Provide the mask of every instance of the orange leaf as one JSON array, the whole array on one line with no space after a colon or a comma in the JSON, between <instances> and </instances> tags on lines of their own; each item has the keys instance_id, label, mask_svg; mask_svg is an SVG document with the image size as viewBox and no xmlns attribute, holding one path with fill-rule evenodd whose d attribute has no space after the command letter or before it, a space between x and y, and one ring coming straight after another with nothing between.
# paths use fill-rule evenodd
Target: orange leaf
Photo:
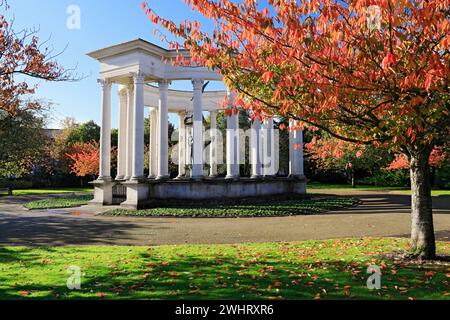
<instances>
[{"instance_id":1,"label":"orange leaf","mask_svg":"<svg viewBox=\"0 0 450 320\"><path fill-rule=\"evenodd\" d=\"M270 82L273 78L274 75L273 72L269 71L265 72L263 75L263 79L266 84Z\"/></svg>"}]
</instances>

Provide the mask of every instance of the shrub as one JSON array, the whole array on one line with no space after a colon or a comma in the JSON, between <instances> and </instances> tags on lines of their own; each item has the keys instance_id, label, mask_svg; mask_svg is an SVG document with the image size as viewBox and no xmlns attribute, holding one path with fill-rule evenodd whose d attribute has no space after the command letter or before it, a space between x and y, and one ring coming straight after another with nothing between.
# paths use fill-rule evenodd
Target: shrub
<instances>
[{"instance_id":1,"label":"shrub","mask_svg":"<svg viewBox=\"0 0 450 320\"><path fill-rule=\"evenodd\" d=\"M409 170L390 170L382 169L374 174L373 176L364 178L358 181L360 184L364 184L376 186L389 187L409 187L410 183Z\"/></svg>"}]
</instances>

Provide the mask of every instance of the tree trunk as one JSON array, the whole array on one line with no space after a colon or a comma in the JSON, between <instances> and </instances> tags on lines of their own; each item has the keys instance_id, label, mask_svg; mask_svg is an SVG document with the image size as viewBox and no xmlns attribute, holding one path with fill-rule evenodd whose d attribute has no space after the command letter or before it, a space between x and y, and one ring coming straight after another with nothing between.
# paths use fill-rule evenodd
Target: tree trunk
<instances>
[{"instance_id":1,"label":"tree trunk","mask_svg":"<svg viewBox=\"0 0 450 320\"><path fill-rule=\"evenodd\" d=\"M431 183L430 168L428 160L430 152L423 151L421 152L412 152L410 155L410 164L411 186L412 195L411 212L412 223L411 232L411 242L412 256L419 259L427 260L435 259L436 255L435 241L432 210Z\"/></svg>"}]
</instances>

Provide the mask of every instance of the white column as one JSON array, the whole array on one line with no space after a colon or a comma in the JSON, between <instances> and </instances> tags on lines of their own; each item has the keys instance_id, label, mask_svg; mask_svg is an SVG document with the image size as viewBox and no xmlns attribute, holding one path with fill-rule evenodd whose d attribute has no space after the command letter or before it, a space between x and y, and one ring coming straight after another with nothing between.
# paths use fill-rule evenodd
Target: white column
<instances>
[{"instance_id":1,"label":"white column","mask_svg":"<svg viewBox=\"0 0 450 320\"><path fill-rule=\"evenodd\" d=\"M295 177L297 171L296 154L295 143L296 143L295 139L296 135L295 128L295 121L290 119L289 124L290 128L289 129L289 177Z\"/></svg>"},{"instance_id":2,"label":"white column","mask_svg":"<svg viewBox=\"0 0 450 320\"><path fill-rule=\"evenodd\" d=\"M212 178L217 177L217 171L218 157L217 153L218 153L217 121L217 111L211 111L210 114L210 120L211 124L210 129L210 136L211 140L210 149L210 177Z\"/></svg>"},{"instance_id":3,"label":"white column","mask_svg":"<svg viewBox=\"0 0 450 320\"><path fill-rule=\"evenodd\" d=\"M297 122L291 119L290 124L289 144L290 154L290 177L295 178L304 178L304 171L303 140L303 132L297 128Z\"/></svg>"},{"instance_id":4,"label":"white column","mask_svg":"<svg viewBox=\"0 0 450 320\"><path fill-rule=\"evenodd\" d=\"M127 148L127 104L128 104L127 97L127 89L122 87L118 92L119 98L119 118L118 141L118 146L117 169L117 173L116 180L124 180L126 173L127 152L126 148Z\"/></svg>"},{"instance_id":5,"label":"white column","mask_svg":"<svg viewBox=\"0 0 450 320\"><path fill-rule=\"evenodd\" d=\"M262 151L261 128L261 121L255 118L252 124L251 135L251 156L252 172L251 179L260 179L263 173L262 170Z\"/></svg>"},{"instance_id":6,"label":"white column","mask_svg":"<svg viewBox=\"0 0 450 320\"><path fill-rule=\"evenodd\" d=\"M149 178L153 179L157 177L158 163L158 138L159 140L158 133L158 110L155 108L150 111L150 132L149 161Z\"/></svg>"},{"instance_id":7,"label":"white column","mask_svg":"<svg viewBox=\"0 0 450 320\"><path fill-rule=\"evenodd\" d=\"M227 173L226 179L230 179L235 180L239 179L240 172L239 167L240 167L239 160L240 160L239 153L239 112L232 111L234 112L227 119Z\"/></svg>"},{"instance_id":8,"label":"white column","mask_svg":"<svg viewBox=\"0 0 450 320\"><path fill-rule=\"evenodd\" d=\"M99 176L98 180L107 181L112 180L111 175L111 82L106 79L102 79L97 81L101 84L102 92L102 113L101 135L100 142L100 161Z\"/></svg>"},{"instance_id":9,"label":"white column","mask_svg":"<svg viewBox=\"0 0 450 320\"><path fill-rule=\"evenodd\" d=\"M134 150L132 168L132 175L131 180L136 181L142 180L144 177L144 77L141 73L137 73L133 75L134 88L133 103L134 101L133 110L133 124L134 128L133 133L133 148Z\"/></svg>"},{"instance_id":10,"label":"white column","mask_svg":"<svg viewBox=\"0 0 450 320\"><path fill-rule=\"evenodd\" d=\"M168 167L168 90L170 82L166 80L158 81L159 87L159 125L158 129L159 133L159 144L158 169L157 180L164 180L169 178Z\"/></svg>"},{"instance_id":11,"label":"white column","mask_svg":"<svg viewBox=\"0 0 450 320\"><path fill-rule=\"evenodd\" d=\"M186 128L184 120L186 115L185 112L180 112L179 115L179 127L178 148L178 179L185 177L186 173Z\"/></svg>"},{"instance_id":12,"label":"white column","mask_svg":"<svg viewBox=\"0 0 450 320\"><path fill-rule=\"evenodd\" d=\"M195 180L201 180L203 177L203 148L204 144L203 139L203 125L202 102L202 91L204 83L203 79L192 79L194 99L193 100L194 113L193 122L193 154L192 177Z\"/></svg>"},{"instance_id":13,"label":"white column","mask_svg":"<svg viewBox=\"0 0 450 320\"><path fill-rule=\"evenodd\" d=\"M303 138L303 132L302 130L298 130L296 134L296 140L299 147L297 151L298 158L296 159L297 161L297 171L299 175L300 178L305 178L304 169L304 157Z\"/></svg>"},{"instance_id":14,"label":"white column","mask_svg":"<svg viewBox=\"0 0 450 320\"><path fill-rule=\"evenodd\" d=\"M272 177L276 175L275 168L275 163L276 159L275 152L275 140L273 127L274 121L273 123L273 118L269 118L264 120L264 153L263 151L264 159L264 177Z\"/></svg>"},{"instance_id":15,"label":"white column","mask_svg":"<svg viewBox=\"0 0 450 320\"><path fill-rule=\"evenodd\" d=\"M133 153L134 155L133 147L133 143L134 121L134 88L133 84L129 84L126 89L127 101L127 117L126 148L126 171L125 180L130 180L132 175Z\"/></svg>"}]
</instances>

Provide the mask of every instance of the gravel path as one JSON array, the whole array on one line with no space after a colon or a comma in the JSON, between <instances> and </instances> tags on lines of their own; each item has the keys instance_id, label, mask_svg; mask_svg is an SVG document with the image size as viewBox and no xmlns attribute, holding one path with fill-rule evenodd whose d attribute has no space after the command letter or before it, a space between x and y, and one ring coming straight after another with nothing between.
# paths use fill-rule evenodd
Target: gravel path
<instances>
[{"instance_id":1,"label":"gravel path","mask_svg":"<svg viewBox=\"0 0 450 320\"><path fill-rule=\"evenodd\" d=\"M43 196L25 197L0 197L0 245L31 245L44 246L67 245L156 245L192 243L199 244L236 243L278 241L292 241L370 236L385 236L408 237L410 225L410 197L393 193L365 191L314 190L314 193L326 193L358 197L363 201L361 205L353 208L311 216L230 219L224 218L140 218L108 217L97 215L103 209L89 206L73 209L28 211L22 208L22 204L31 199L39 199ZM437 240L450 241L450 196L433 197L435 226Z\"/></svg>"}]
</instances>

